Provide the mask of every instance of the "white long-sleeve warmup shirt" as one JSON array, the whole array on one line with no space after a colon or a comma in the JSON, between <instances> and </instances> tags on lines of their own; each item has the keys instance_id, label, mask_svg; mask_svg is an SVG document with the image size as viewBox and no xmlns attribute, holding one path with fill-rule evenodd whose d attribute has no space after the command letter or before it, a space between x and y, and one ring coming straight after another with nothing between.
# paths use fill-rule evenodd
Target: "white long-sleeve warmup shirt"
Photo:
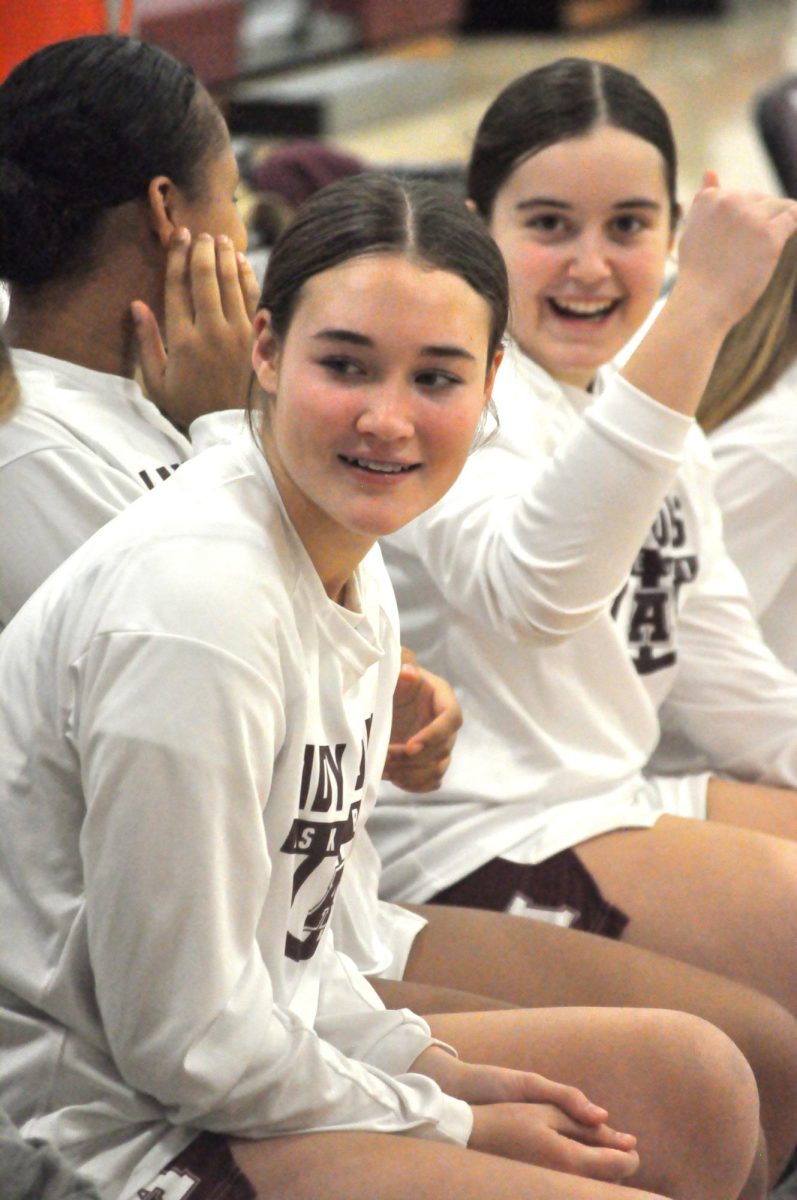
<instances>
[{"instance_id":1,"label":"white long-sleeve warmup shirt","mask_svg":"<svg viewBox=\"0 0 797 1200\"><path fill-rule=\"evenodd\" d=\"M501 425L492 442L474 452L456 484L436 506L382 544L399 602L403 639L430 669L450 679L462 703L464 720L442 788L432 796L413 797L385 784L369 830L383 858L382 893L394 900L420 903L497 855L531 863L611 829L652 824L664 810L704 817L705 785L679 775L706 769L797 785L797 680L763 645L741 577L726 553L712 483L713 465L704 439L692 422L651 400L614 375L605 375L597 395L560 385L511 344L498 375L495 397Z\"/></svg>"},{"instance_id":2,"label":"white long-sleeve warmup shirt","mask_svg":"<svg viewBox=\"0 0 797 1200\"><path fill-rule=\"evenodd\" d=\"M179 432L142 393L137 382L30 351L12 350L12 362L20 385L21 403L11 419L0 425L0 629L46 577L93 533L133 501L171 476L194 450L234 436L242 426L241 409L209 414L191 423L190 439Z\"/></svg>"},{"instance_id":3,"label":"white long-sleeve warmup shirt","mask_svg":"<svg viewBox=\"0 0 797 1200\"><path fill-rule=\"evenodd\" d=\"M21 403L13 418L0 426L0 630L42 582L92 534L138 498L166 480L190 457L210 446L232 440L246 424L242 410L224 410L195 419L186 438L158 410L134 381L29 351L14 350L12 356L21 391ZM413 939L426 922L419 915L375 899L381 865L367 839L362 837L357 854L357 871L347 872L346 893L352 899L336 908L337 941L367 973L401 977ZM370 928L362 919L366 906L373 916Z\"/></svg>"},{"instance_id":4,"label":"white long-sleeve warmup shirt","mask_svg":"<svg viewBox=\"0 0 797 1200\"><path fill-rule=\"evenodd\" d=\"M754 609L769 647L792 669L797 669L797 463L797 361L788 368L770 390L709 434L709 442L717 464L716 493L722 512L727 545L749 588Z\"/></svg>"},{"instance_id":5,"label":"white long-sleeve warmup shirt","mask_svg":"<svg viewBox=\"0 0 797 1200\"><path fill-rule=\"evenodd\" d=\"M359 567L345 609L329 600L280 502L265 462L248 434L232 444L207 451L96 534L41 587L0 636L0 1019L0 1101L28 1136L48 1137L97 1184L106 1200L132 1197L200 1128L251 1137L324 1129L370 1129L467 1142L471 1110L407 1068L432 1041L424 1021L405 1011L387 1012L349 959L335 948L327 921L357 829L373 803L387 743L399 653L392 592L377 548Z\"/></svg>"}]
</instances>

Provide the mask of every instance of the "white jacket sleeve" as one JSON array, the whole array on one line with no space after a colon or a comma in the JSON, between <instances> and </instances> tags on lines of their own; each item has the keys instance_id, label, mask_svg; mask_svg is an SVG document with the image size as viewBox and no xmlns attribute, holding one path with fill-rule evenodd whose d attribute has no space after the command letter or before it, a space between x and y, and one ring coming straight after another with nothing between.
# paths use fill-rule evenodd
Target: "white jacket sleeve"
<instances>
[{"instance_id":1,"label":"white jacket sleeve","mask_svg":"<svg viewBox=\"0 0 797 1200\"><path fill-rule=\"evenodd\" d=\"M670 773L705 768L736 777L797 788L797 675L783 665L765 643L752 611L749 593L742 576L725 549L719 508L711 497L704 508L702 560L698 579L679 610L677 627L678 663L674 685L661 710L662 741L652 763L654 769Z\"/></svg>"},{"instance_id":2,"label":"white jacket sleeve","mask_svg":"<svg viewBox=\"0 0 797 1200\"><path fill-rule=\"evenodd\" d=\"M39 585L67 558L95 532L141 495L144 489L140 482L104 461L91 451L68 447L42 449L6 464L0 472L0 625L5 624Z\"/></svg>"},{"instance_id":3,"label":"white jacket sleeve","mask_svg":"<svg viewBox=\"0 0 797 1200\"><path fill-rule=\"evenodd\" d=\"M509 639L546 643L564 639L596 618L618 593L678 468L692 421L657 404L618 376L588 408L584 418L551 458L534 447L517 448L496 443L475 451L457 483L438 504L388 542L398 553L387 555L400 587L402 555L418 556L450 605Z\"/></svg>"},{"instance_id":4,"label":"white jacket sleeve","mask_svg":"<svg viewBox=\"0 0 797 1200\"><path fill-rule=\"evenodd\" d=\"M0 627L6 624L39 585L89 537L148 490L141 479L104 458L89 446L61 444L35 448L4 464L0 474ZM193 453L234 439L246 425L243 410L227 410L198 418L190 428Z\"/></svg>"},{"instance_id":5,"label":"white jacket sleeve","mask_svg":"<svg viewBox=\"0 0 797 1200\"><path fill-rule=\"evenodd\" d=\"M277 684L232 653L191 638L130 632L98 635L76 668L78 703L73 734L79 748L87 810L81 839L87 930L97 1000L110 1053L126 1080L164 1103L173 1122L250 1137L326 1129L369 1129L466 1142L471 1128L470 1107L444 1095L432 1081L414 1074L399 1080L344 1054L275 998L274 985L261 947L275 881L266 830L273 766L284 736L284 699ZM385 1047L393 1035L401 1042L394 1060L405 1066L432 1041L423 1022L409 1015L376 1011L322 941L323 968L336 975L334 990L349 1027L346 1037L385 1064L392 1057ZM274 964L283 963L284 926L275 930Z\"/></svg>"}]
</instances>

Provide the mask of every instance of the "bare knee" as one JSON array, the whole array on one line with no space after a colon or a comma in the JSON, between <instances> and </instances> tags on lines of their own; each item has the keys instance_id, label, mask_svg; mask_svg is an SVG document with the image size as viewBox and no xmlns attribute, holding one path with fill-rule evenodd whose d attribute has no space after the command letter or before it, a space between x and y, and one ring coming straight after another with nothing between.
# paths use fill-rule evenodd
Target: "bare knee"
<instances>
[{"instance_id":1,"label":"bare knee","mask_svg":"<svg viewBox=\"0 0 797 1200\"><path fill-rule=\"evenodd\" d=\"M766 1136L771 1185L778 1179L797 1141L797 1020L780 1005L767 997L757 996L756 1006L747 1017L744 1029L737 1039L753 1070L758 1084L761 1108L761 1120Z\"/></svg>"},{"instance_id":2,"label":"bare knee","mask_svg":"<svg viewBox=\"0 0 797 1200\"><path fill-rule=\"evenodd\" d=\"M676 1195L684 1194L684 1186L691 1197L754 1195L751 1180L755 1179L756 1155L761 1152L758 1092L752 1070L740 1050L723 1032L701 1018L681 1013L666 1012L656 1047L649 1050L658 1065L657 1077L660 1082L662 1107L669 1114L680 1149L673 1157L675 1172L683 1171L683 1176L665 1180L666 1190Z\"/></svg>"}]
</instances>

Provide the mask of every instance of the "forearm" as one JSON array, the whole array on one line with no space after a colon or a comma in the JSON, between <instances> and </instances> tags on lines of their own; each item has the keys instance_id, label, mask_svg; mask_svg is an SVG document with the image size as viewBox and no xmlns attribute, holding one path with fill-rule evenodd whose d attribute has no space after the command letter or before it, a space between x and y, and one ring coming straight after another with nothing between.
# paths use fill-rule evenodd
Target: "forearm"
<instances>
[{"instance_id":1,"label":"forearm","mask_svg":"<svg viewBox=\"0 0 797 1200\"><path fill-rule=\"evenodd\" d=\"M706 311L703 293L684 281L677 281L665 305L648 333L621 372L628 381L661 404L686 416L694 416L723 341L729 329L728 319L720 312L713 316Z\"/></svg>"}]
</instances>

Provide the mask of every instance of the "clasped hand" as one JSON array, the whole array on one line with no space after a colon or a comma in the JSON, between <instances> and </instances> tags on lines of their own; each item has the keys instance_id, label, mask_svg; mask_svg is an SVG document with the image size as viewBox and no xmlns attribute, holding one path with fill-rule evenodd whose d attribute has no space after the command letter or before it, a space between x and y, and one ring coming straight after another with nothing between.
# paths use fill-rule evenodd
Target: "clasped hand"
<instances>
[{"instance_id":1,"label":"clasped hand","mask_svg":"<svg viewBox=\"0 0 797 1200\"><path fill-rule=\"evenodd\" d=\"M470 1104L475 1115L469 1146L477 1150L597 1180L619 1182L629 1178L639 1167L635 1136L615 1130L606 1123L609 1112L591 1102L579 1089L549 1080L537 1074L493 1066L464 1063L434 1045L422 1053L413 1065L413 1070L436 1080L444 1092Z\"/></svg>"}]
</instances>

